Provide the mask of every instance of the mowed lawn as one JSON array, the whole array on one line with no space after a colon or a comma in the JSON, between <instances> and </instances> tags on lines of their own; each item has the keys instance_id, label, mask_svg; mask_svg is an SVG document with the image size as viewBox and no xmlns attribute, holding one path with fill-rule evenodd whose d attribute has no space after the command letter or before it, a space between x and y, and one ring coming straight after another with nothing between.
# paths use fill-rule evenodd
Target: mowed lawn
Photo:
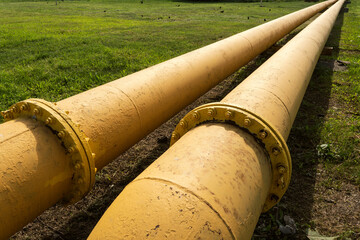
<instances>
[{"instance_id":1,"label":"mowed lawn","mask_svg":"<svg viewBox=\"0 0 360 240\"><path fill-rule=\"evenodd\" d=\"M0 0L0 110L4 110L15 102L32 97L41 98L51 101L56 101L155 64L240 32L270 20L310 5L309 3L300 2L263 4L270 7L259 7L259 3L199 3L152 0L145 0L143 4L134 0L125 0L104 2L98 1L59 1L57 6L54 1L21 2Z\"/></svg>"},{"instance_id":2,"label":"mowed lawn","mask_svg":"<svg viewBox=\"0 0 360 240\"><path fill-rule=\"evenodd\" d=\"M206 45L313 4L302 1L282 2L277 1L260 3L180 1L161 0L130 0L108 1L57 1L30 1L0 0L0 110L6 110L12 103L29 98L42 98L49 101L57 101L86 90ZM336 214L329 211L337 207L331 202L337 192L344 199L359 193L360 179L360 6L359 0L353 0L348 6L349 12L341 12L326 46L335 47L332 56L321 56L299 112L288 141L292 156L295 176L284 199L277 207L261 218L254 236L277 239L281 238L278 224L283 213L294 217L300 232L310 227L320 229L323 234L352 238L360 236L359 219L358 224L346 215L342 215L340 207ZM302 205L309 196L299 195L307 186L302 183L310 178L313 180L311 202L313 215L302 215L302 211L295 203L297 199ZM331 66L337 60L346 67L342 70L334 72ZM354 208L352 217L360 216L360 208Z\"/></svg>"}]
</instances>

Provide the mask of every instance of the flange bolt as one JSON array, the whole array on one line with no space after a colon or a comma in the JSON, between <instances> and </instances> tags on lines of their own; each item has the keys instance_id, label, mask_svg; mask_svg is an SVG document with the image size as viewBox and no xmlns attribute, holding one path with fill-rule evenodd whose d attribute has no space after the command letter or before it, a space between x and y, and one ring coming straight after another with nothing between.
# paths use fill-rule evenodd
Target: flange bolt
<instances>
[{"instance_id":1,"label":"flange bolt","mask_svg":"<svg viewBox=\"0 0 360 240\"><path fill-rule=\"evenodd\" d=\"M45 124L48 125L53 123L53 121L52 117L48 117L45 121Z\"/></svg>"},{"instance_id":2,"label":"flange bolt","mask_svg":"<svg viewBox=\"0 0 360 240\"><path fill-rule=\"evenodd\" d=\"M267 136L268 135L266 131L265 130L261 130L259 133L259 137L262 139L265 139Z\"/></svg>"},{"instance_id":3,"label":"flange bolt","mask_svg":"<svg viewBox=\"0 0 360 240\"><path fill-rule=\"evenodd\" d=\"M77 151L76 147L72 146L68 148L68 152L71 153L73 153Z\"/></svg>"},{"instance_id":4,"label":"flange bolt","mask_svg":"<svg viewBox=\"0 0 360 240\"><path fill-rule=\"evenodd\" d=\"M26 103L25 103L21 105L20 108L21 111L28 111L29 109L29 105Z\"/></svg>"},{"instance_id":5,"label":"flange bolt","mask_svg":"<svg viewBox=\"0 0 360 240\"><path fill-rule=\"evenodd\" d=\"M61 131L56 135L60 138L63 139L66 135L66 131Z\"/></svg>"},{"instance_id":6,"label":"flange bolt","mask_svg":"<svg viewBox=\"0 0 360 240\"><path fill-rule=\"evenodd\" d=\"M194 111L192 115L194 119L199 120L200 120L200 116L198 112L196 111Z\"/></svg>"},{"instance_id":7,"label":"flange bolt","mask_svg":"<svg viewBox=\"0 0 360 240\"><path fill-rule=\"evenodd\" d=\"M273 148L272 149L272 153L276 156L280 154L280 150L276 147L275 147Z\"/></svg>"},{"instance_id":8,"label":"flange bolt","mask_svg":"<svg viewBox=\"0 0 360 240\"><path fill-rule=\"evenodd\" d=\"M250 119L249 118L245 118L244 121L244 125L245 127L249 127L251 124L252 123Z\"/></svg>"},{"instance_id":9,"label":"flange bolt","mask_svg":"<svg viewBox=\"0 0 360 240\"><path fill-rule=\"evenodd\" d=\"M185 129L189 126L188 125L186 120L181 120L180 122L180 126L184 129Z\"/></svg>"},{"instance_id":10,"label":"flange bolt","mask_svg":"<svg viewBox=\"0 0 360 240\"><path fill-rule=\"evenodd\" d=\"M281 165L277 167L277 169L280 174L284 174L286 172L286 168L283 166Z\"/></svg>"},{"instance_id":11,"label":"flange bolt","mask_svg":"<svg viewBox=\"0 0 360 240\"><path fill-rule=\"evenodd\" d=\"M216 115L216 110L214 108L210 108L207 113L210 117L215 117Z\"/></svg>"},{"instance_id":12,"label":"flange bolt","mask_svg":"<svg viewBox=\"0 0 360 240\"><path fill-rule=\"evenodd\" d=\"M35 108L33 111L33 114L36 115L41 115L41 110L39 108Z\"/></svg>"},{"instance_id":13,"label":"flange bolt","mask_svg":"<svg viewBox=\"0 0 360 240\"><path fill-rule=\"evenodd\" d=\"M172 133L172 139L177 140L180 138L179 134L177 132L173 132L175 133Z\"/></svg>"},{"instance_id":14,"label":"flange bolt","mask_svg":"<svg viewBox=\"0 0 360 240\"><path fill-rule=\"evenodd\" d=\"M228 110L225 112L225 117L226 119L230 119L234 117L234 115L232 111Z\"/></svg>"}]
</instances>

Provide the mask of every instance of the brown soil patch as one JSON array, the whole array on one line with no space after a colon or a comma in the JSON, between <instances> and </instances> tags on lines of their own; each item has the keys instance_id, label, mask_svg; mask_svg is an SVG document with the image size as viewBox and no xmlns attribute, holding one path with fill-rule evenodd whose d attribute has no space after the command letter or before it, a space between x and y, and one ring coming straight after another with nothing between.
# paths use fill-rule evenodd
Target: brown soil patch
<instances>
[{"instance_id":1,"label":"brown soil patch","mask_svg":"<svg viewBox=\"0 0 360 240\"><path fill-rule=\"evenodd\" d=\"M169 148L169 137L177 124L183 116L196 107L206 103L219 101L245 78L244 74L235 73L186 108L131 148L114 161L108 165L97 174L95 187L84 199L73 205L66 207L59 205L54 206L46 211L31 223L24 227L23 230L14 235L12 239L86 239L102 215L108 207L121 192L126 185L130 182L163 153ZM247 74L258 68L254 60L253 63L245 67Z\"/></svg>"},{"instance_id":2,"label":"brown soil patch","mask_svg":"<svg viewBox=\"0 0 360 240\"><path fill-rule=\"evenodd\" d=\"M302 125L312 124L324 116L329 103L328 95L319 98L319 93L310 88L305 99L324 107L317 109L313 109L302 106L288 141L293 160L293 174L289 188L281 202L267 213L261 216L254 235L254 239L306 239L305 229L309 227L315 228L324 234L335 235L347 230L360 227L360 196L359 187L343 182L335 189L326 185L328 177L326 171L315 161L302 161L307 158L306 154L313 153L318 140L306 135L303 131L299 130ZM106 167L97 175L95 187L84 199L73 205L64 207L60 205L56 205L48 210L13 236L13 239L86 239L107 208L121 192L123 188L164 152L169 147L169 137L178 122L187 112L200 105L211 102L219 101L263 62L268 56L263 54L239 72L230 77L214 88L153 132ZM283 215L290 216L296 222L297 230L295 235L284 235L279 230L279 224L284 224ZM308 119L307 114L317 116L315 120ZM360 234L356 233L351 236L353 239L360 238ZM317 78L315 72L313 78Z\"/></svg>"},{"instance_id":3,"label":"brown soil patch","mask_svg":"<svg viewBox=\"0 0 360 240\"><path fill-rule=\"evenodd\" d=\"M351 63L347 61L335 60L323 60L318 62L319 65L325 66L331 69L332 71L337 72L347 71L348 67L348 65Z\"/></svg>"},{"instance_id":4,"label":"brown soil patch","mask_svg":"<svg viewBox=\"0 0 360 240\"><path fill-rule=\"evenodd\" d=\"M317 171L313 209L312 214L312 218L316 225L318 230L334 235L338 234L338 233L348 229L356 229L360 230L360 186L355 186L351 184L342 182L336 179L332 181L330 180L326 170L324 169L322 165L319 165ZM359 233L357 237L360 237Z\"/></svg>"}]
</instances>

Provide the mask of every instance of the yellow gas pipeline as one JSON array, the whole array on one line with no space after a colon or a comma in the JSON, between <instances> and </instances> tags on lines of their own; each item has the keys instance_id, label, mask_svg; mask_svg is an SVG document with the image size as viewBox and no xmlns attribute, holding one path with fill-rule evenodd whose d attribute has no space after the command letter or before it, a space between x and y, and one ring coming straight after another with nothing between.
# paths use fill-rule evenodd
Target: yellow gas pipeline
<instances>
[{"instance_id":1,"label":"yellow gas pipeline","mask_svg":"<svg viewBox=\"0 0 360 240\"><path fill-rule=\"evenodd\" d=\"M104 214L90 235L88 239L250 239L261 211L266 211L279 201L289 185L291 170L291 159L285 140L288 136L291 127L319 56L324 46L344 0L340 0L308 26L229 94L219 103L207 104L194 109L181 120L172 135L172 147L126 187Z\"/></svg>"},{"instance_id":2,"label":"yellow gas pipeline","mask_svg":"<svg viewBox=\"0 0 360 240\"><path fill-rule=\"evenodd\" d=\"M61 199L70 203L78 201L91 189L94 183L96 168L100 169L180 110L269 47L299 25L317 13L335 2L335 0L330 0L299 11L176 58L53 104L40 99L26 100L13 105L9 110L2 113L6 123L0 125L0 240L9 237L23 226Z\"/></svg>"}]
</instances>

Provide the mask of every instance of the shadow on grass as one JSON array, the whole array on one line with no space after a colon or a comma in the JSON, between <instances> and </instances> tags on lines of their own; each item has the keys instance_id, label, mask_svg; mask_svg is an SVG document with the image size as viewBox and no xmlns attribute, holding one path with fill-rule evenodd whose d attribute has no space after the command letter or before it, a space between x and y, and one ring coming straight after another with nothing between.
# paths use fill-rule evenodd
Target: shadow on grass
<instances>
[{"instance_id":1,"label":"shadow on grass","mask_svg":"<svg viewBox=\"0 0 360 240\"><path fill-rule=\"evenodd\" d=\"M262 64L271 55L267 52L265 52L244 67L233 76L221 83L175 116L140 142L131 148L117 159L102 170L98 175L95 187L86 198L74 205L64 208L59 205L52 208L39 217L33 228L45 235L42 239L86 239L102 216L106 210L127 185L162 154L169 148L169 137L176 125L184 115L197 106L207 103L219 101L223 98L234 88ZM45 220L51 218L51 214L62 215L71 215L71 217L55 220L45 225ZM56 227L52 227L55 223L59 225Z\"/></svg>"},{"instance_id":2,"label":"shadow on grass","mask_svg":"<svg viewBox=\"0 0 360 240\"><path fill-rule=\"evenodd\" d=\"M267 213L261 216L254 234L254 239L307 239L305 231L308 228L314 227L311 221L311 215L314 202L315 184L318 163L317 146L321 143L320 132L324 123L324 118L328 110L332 84L333 65L329 64L324 64L321 56L314 71L310 82L297 115L287 142L289 147L292 159L292 176L290 185L281 202ZM339 52L339 44L341 33L341 28L343 24L344 13L342 10L339 14L328 40L325 46L333 47L331 59L337 59ZM283 215L287 215L294 219L298 227L297 234L289 236L281 234L278 229L279 221L284 225Z\"/></svg>"},{"instance_id":3,"label":"shadow on grass","mask_svg":"<svg viewBox=\"0 0 360 240\"><path fill-rule=\"evenodd\" d=\"M129 183L164 152L168 149L169 139L163 136L169 136L180 118L193 108L206 102L219 101L263 63L270 56L269 52L265 52L237 73L234 79L227 84L222 85L193 104L177 115L164 125L129 150L113 163L102 171L93 190L86 198L73 206L66 208L56 206L38 218L48 219L52 214L68 216L55 221L56 227L51 227L49 223L39 220L34 222L34 228L43 229L42 239L86 239L103 214L128 183ZM303 230L309 223L311 217L317 161L316 148L320 141L319 130L324 122L323 118L328 108L331 86L332 70L317 65L302 104L299 111L288 140L288 144L292 155L293 165L293 174L291 184L282 201L268 213L261 216L254 235L254 239L286 239L277 231L278 223L273 220L278 218L281 223L280 215L289 214ZM333 58L337 58L339 49L339 42L343 20L343 11L339 16L329 39L329 46L334 47ZM302 231L298 231L297 237L292 236L288 239L304 239L305 235ZM262 230L270 225L270 229L264 231Z\"/></svg>"},{"instance_id":4,"label":"shadow on grass","mask_svg":"<svg viewBox=\"0 0 360 240\"><path fill-rule=\"evenodd\" d=\"M178 2L195 3L221 3L230 2L234 3L239 2L239 3L254 2L258 2L260 5L260 0L173 0L173 2ZM273 1L266 0L261 1L264 2L271 2Z\"/></svg>"}]
</instances>

